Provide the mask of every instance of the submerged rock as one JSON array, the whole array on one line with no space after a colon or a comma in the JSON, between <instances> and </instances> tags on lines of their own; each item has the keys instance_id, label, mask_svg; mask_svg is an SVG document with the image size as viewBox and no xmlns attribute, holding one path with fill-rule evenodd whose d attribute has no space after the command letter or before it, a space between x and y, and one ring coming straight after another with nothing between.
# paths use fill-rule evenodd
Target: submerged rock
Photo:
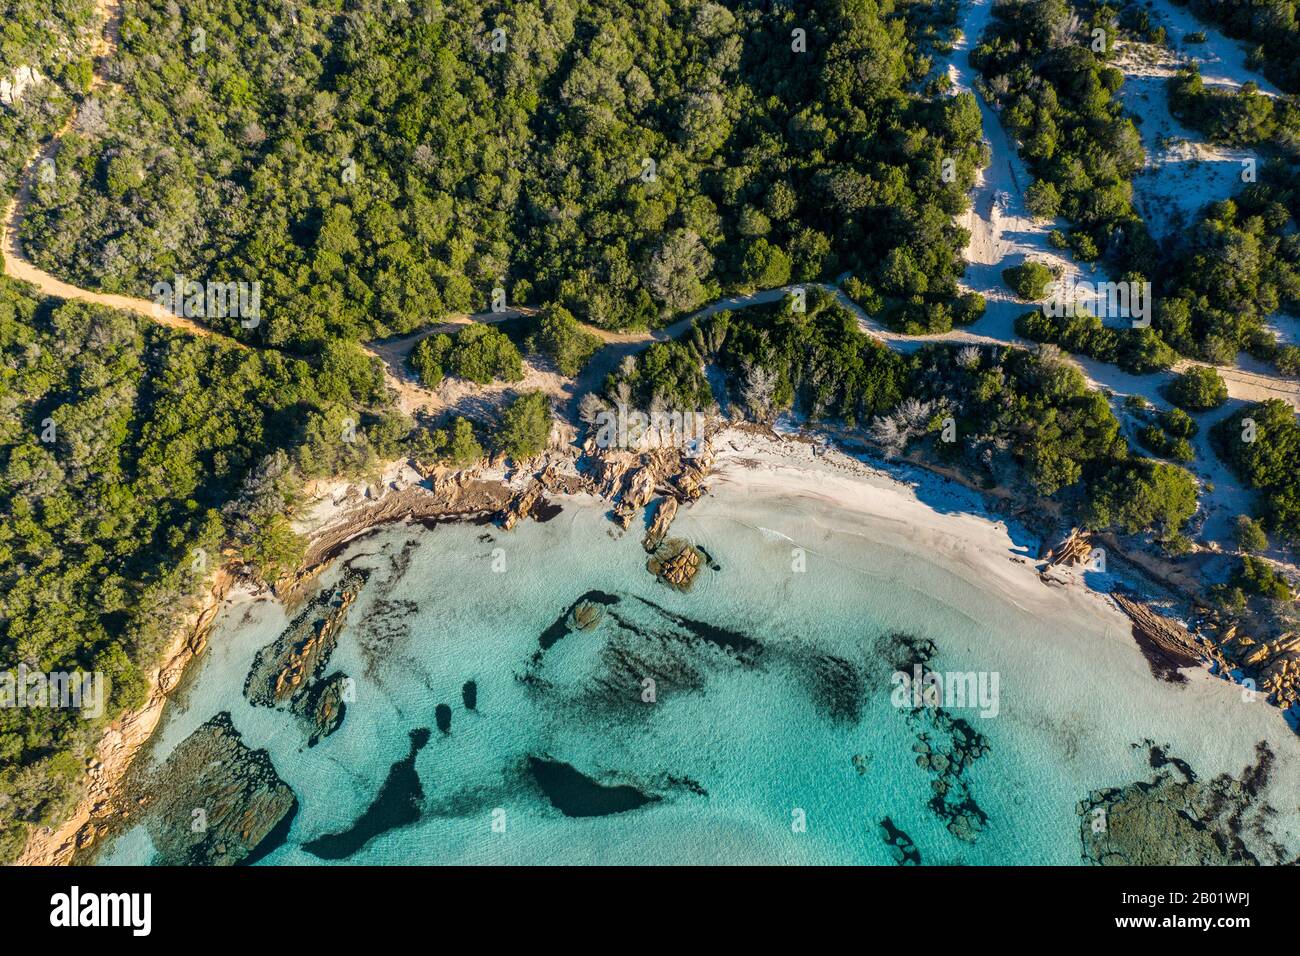
<instances>
[{"instance_id":1,"label":"submerged rock","mask_svg":"<svg viewBox=\"0 0 1300 956\"><path fill-rule=\"evenodd\" d=\"M309 725L308 747L314 746L321 740L335 732L341 725L345 716L348 691L351 685L351 678L339 671L323 681L316 682L307 694L301 696L294 706L294 712Z\"/></svg>"},{"instance_id":2,"label":"submerged rock","mask_svg":"<svg viewBox=\"0 0 1300 956\"><path fill-rule=\"evenodd\" d=\"M1226 772L1208 781L1199 781L1186 763L1170 757L1148 740L1151 767L1158 770L1150 781L1137 781L1126 786L1092 791L1078 806L1083 860L1098 865L1249 865L1284 862L1285 851L1273 838L1264 824L1274 811L1259 799L1275 757L1264 741L1256 745L1256 762L1235 778Z\"/></svg>"},{"instance_id":3,"label":"submerged rock","mask_svg":"<svg viewBox=\"0 0 1300 956\"><path fill-rule=\"evenodd\" d=\"M368 573L348 567L336 588L324 590L305 607L279 637L258 652L244 684L244 695L252 705L291 710L306 726L307 746L313 746L339 728L346 713L344 695L351 682L345 674L337 673L325 680L321 679L335 648L349 609L367 580Z\"/></svg>"},{"instance_id":4,"label":"submerged rock","mask_svg":"<svg viewBox=\"0 0 1300 956\"><path fill-rule=\"evenodd\" d=\"M444 703L439 703L435 709L435 721L439 731L445 734L450 733L452 715L450 707Z\"/></svg>"},{"instance_id":5,"label":"submerged rock","mask_svg":"<svg viewBox=\"0 0 1300 956\"><path fill-rule=\"evenodd\" d=\"M914 842L906 832L896 826L888 816L880 821L884 840L891 850L891 854L898 865L921 865L921 855Z\"/></svg>"},{"instance_id":6,"label":"submerged rock","mask_svg":"<svg viewBox=\"0 0 1300 956\"><path fill-rule=\"evenodd\" d=\"M410 747L407 756L393 764L377 798L348 829L340 833L324 835L304 844L302 848L318 858L333 860L344 859L354 854L377 836L394 829L415 823L421 818L424 792L415 764L416 756L427 744L431 735L427 727L409 731Z\"/></svg>"},{"instance_id":7,"label":"submerged rock","mask_svg":"<svg viewBox=\"0 0 1300 956\"><path fill-rule=\"evenodd\" d=\"M283 843L298 805L293 791L279 778L266 751L246 747L225 711L209 720L181 742L149 781L149 808L145 823L158 854L156 862L162 865L231 865L256 861Z\"/></svg>"},{"instance_id":8,"label":"submerged rock","mask_svg":"<svg viewBox=\"0 0 1300 956\"><path fill-rule=\"evenodd\" d=\"M244 685L244 695L253 705L273 707L294 704L309 690L327 665L335 647L348 610L366 581L366 574L349 568L337 587L323 591L307 605L279 637L258 652Z\"/></svg>"},{"instance_id":9,"label":"submerged rock","mask_svg":"<svg viewBox=\"0 0 1300 956\"><path fill-rule=\"evenodd\" d=\"M469 680L464 683L462 687L462 701L466 709L475 711L477 703L477 683L473 680Z\"/></svg>"},{"instance_id":10,"label":"submerged rock","mask_svg":"<svg viewBox=\"0 0 1300 956\"><path fill-rule=\"evenodd\" d=\"M626 784L604 785L582 773L568 763L530 756L527 761L529 771L551 804L568 817L604 816L629 811L660 799L657 795L644 793L640 789Z\"/></svg>"},{"instance_id":11,"label":"submerged rock","mask_svg":"<svg viewBox=\"0 0 1300 956\"><path fill-rule=\"evenodd\" d=\"M819 653L812 659L810 668L813 698L833 721L856 723L861 717L862 704L866 698L866 675L858 664L845 658L827 653Z\"/></svg>"}]
</instances>

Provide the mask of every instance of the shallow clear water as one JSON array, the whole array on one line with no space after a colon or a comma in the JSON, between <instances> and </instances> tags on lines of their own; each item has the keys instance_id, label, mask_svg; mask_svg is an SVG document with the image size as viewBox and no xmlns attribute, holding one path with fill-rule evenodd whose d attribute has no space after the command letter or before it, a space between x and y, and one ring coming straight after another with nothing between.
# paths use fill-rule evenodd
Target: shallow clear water
<instances>
[{"instance_id":1,"label":"shallow clear water","mask_svg":"<svg viewBox=\"0 0 1300 956\"><path fill-rule=\"evenodd\" d=\"M683 511L672 532L706 548L722 569L703 573L690 594L673 592L646 573L639 530L619 537L599 505L570 503L548 523L526 522L511 532L466 525L387 529L355 545L347 557L374 572L353 609L327 673L341 669L358 681L339 732L309 750L292 715L249 705L240 692L255 652L278 636L287 619L274 601L238 604L222 620L194 680L170 707L150 759L158 761L212 714L227 710L249 746L264 748L300 803L288 840L263 863L320 863L302 844L349 828L375 799L392 765L409 754L411 730L434 727L437 704L453 710L450 733L434 733L414 762L424 793L420 822L380 834L343 863L890 863L880 821L887 816L914 840L926 863L1079 863L1079 801L1092 789L1150 778L1142 741L1150 737L1205 775L1244 768L1257 740L1267 739L1278 756L1270 797L1280 811L1275 832L1295 850L1300 743L1270 706L1244 703L1237 689L1197 672L1185 686L1155 682L1121 618L1090 597L1042 588L1029 607L1001 596L973 563L914 551L906 529L803 498L718 495ZM882 638L897 630L935 642L931 670L998 674L998 716L985 718L972 708L949 710L988 738L990 753L972 763L961 780L988 821L974 843L959 840L929 806L933 775L916 764L917 734L936 728L891 701L891 668L882 657ZM564 762L605 785L629 784L661 798L634 810L600 817L567 817L552 805L527 770L529 756ZM596 629L570 633L534 661L540 635L591 589L619 596ZM762 642L752 660L727 654L671 619L672 615L721 626ZM846 698L825 681L826 654L845 661L862 677L857 714L833 712ZM660 673L654 703L643 702L641 682L616 669L616 650L645 657ZM145 863L153 856L148 835L138 826L118 839L100 862ZM467 679L478 682L477 710L465 710L460 690Z\"/></svg>"}]
</instances>

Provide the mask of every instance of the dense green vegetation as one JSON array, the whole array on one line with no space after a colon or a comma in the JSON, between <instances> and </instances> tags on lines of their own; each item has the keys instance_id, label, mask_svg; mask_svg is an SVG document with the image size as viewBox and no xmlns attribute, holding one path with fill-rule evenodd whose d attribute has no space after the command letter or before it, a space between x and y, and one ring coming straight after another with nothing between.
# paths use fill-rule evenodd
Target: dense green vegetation
<instances>
[{"instance_id":1,"label":"dense green vegetation","mask_svg":"<svg viewBox=\"0 0 1300 956\"><path fill-rule=\"evenodd\" d=\"M1210 204L1200 220L1166 256L1159 287L1154 325L1166 342L1184 354L1221 364L1233 363L1241 350L1277 363L1280 370L1295 373L1300 360L1293 347L1280 347L1273 332L1266 327L1266 319L1277 310L1300 312L1300 234L1296 233L1294 214L1300 207L1300 181L1279 169L1270 169L1260 182L1248 184L1232 199Z\"/></svg>"},{"instance_id":2,"label":"dense green vegetation","mask_svg":"<svg viewBox=\"0 0 1300 956\"><path fill-rule=\"evenodd\" d=\"M1088 388L1082 373L1049 350L1037 355L1022 349L931 346L909 356L888 349L859 330L853 316L824 294L809 295L806 312L794 312L792 297L779 306L720 313L699 321L678 341L653 348L610 379L604 392L607 401L689 410L708 407L714 397L704 370L711 362L727 373L727 396L719 396L754 417L768 418L786 409L860 429L887 452L898 453L916 443L928 445L933 453L991 484L998 483L998 463L1008 458L1041 496L1055 497L1095 528L1116 527L1129 532L1151 530L1164 539L1174 536L1196 509L1196 484L1182 468L1131 455L1105 396Z\"/></svg>"},{"instance_id":3,"label":"dense green vegetation","mask_svg":"<svg viewBox=\"0 0 1300 956\"><path fill-rule=\"evenodd\" d=\"M12 103L0 104L0 196L4 197L3 207L17 188L19 174L40 143L61 127L69 113L73 97L87 93L91 84L93 42L98 33L93 0L0 0L0 80L14 82L20 69L33 69L41 80L27 87Z\"/></svg>"},{"instance_id":4,"label":"dense green vegetation","mask_svg":"<svg viewBox=\"0 0 1300 956\"><path fill-rule=\"evenodd\" d=\"M1133 208L1131 180L1144 163L1139 136L1114 95L1123 83L1122 72L1108 64L1120 27L1139 38L1157 40L1148 19L1128 6L1116 17L1115 8L1083 0L1019 0L996 6L994 23L973 55L987 93L1002 109L1002 122L1019 141L1020 151L1036 178L1026 191L1026 207L1040 217L1064 216L1072 225L1068 233L1053 232L1053 246L1070 249L1080 261L1101 260L1121 281L1153 281L1157 306L1154 329L1109 329L1092 317L1022 317L1019 334L1140 372L1169 367L1178 353L1222 364L1233 362L1240 350L1275 361L1281 371L1293 374L1300 368L1300 349L1279 346L1264 320L1277 309L1295 311L1300 300L1300 239L1293 219L1299 207L1296 169L1280 161L1258 171L1259 182L1251 182L1232 200L1211 205L1193 227L1159 253ZM1215 140L1237 144L1264 140L1292 152L1300 114L1290 101L1277 102L1247 89L1236 95L1204 87L1198 74L1189 71L1171 80L1171 109L1191 126L1202 125ZM1034 298L1029 275L1018 272L1005 277L1022 298Z\"/></svg>"},{"instance_id":5,"label":"dense green vegetation","mask_svg":"<svg viewBox=\"0 0 1300 956\"><path fill-rule=\"evenodd\" d=\"M1004 281L1017 295L1021 299L1027 301L1040 301L1049 295L1049 284L1053 282L1055 277L1051 269L1045 264L1032 260L1028 260L1022 264L1003 270L1002 275Z\"/></svg>"},{"instance_id":6,"label":"dense green vegetation","mask_svg":"<svg viewBox=\"0 0 1300 956\"><path fill-rule=\"evenodd\" d=\"M1190 366L1166 386L1165 394L1167 398L1182 409L1193 411L1205 411L1221 407L1228 398L1228 390L1225 382L1214 368L1202 366Z\"/></svg>"},{"instance_id":7,"label":"dense green vegetation","mask_svg":"<svg viewBox=\"0 0 1300 956\"><path fill-rule=\"evenodd\" d=\"M1212 431L1219 453L1249 485L1260 493L1264 524L1275 538L1293 544L1300 540L1300 439L1300 424L1292 407L1277 399L1249 406L1228 417Z\"/></svg>"},{"instance_id":8,"label":"dense green vegetation","mask_svg":"<svg viewBox=\"0 0 1300 956\"><path fill-rule=\"evenodd\" d=\"M542 391L523 394L517 397L503 409L497 437L500 450L517 463L538 454L546 448L551 429L552 418L550 397Z\"/></svg>"},{"instance_id":9,"label":"dense green vegetation","mask_svg":"<svg viewBox=\"0 0 1300 956\"><path fill-rule=\"evenodd\" d=\"M1276 570L1265 560L1245 554L1226 585L1216 590L1221 599L1233 607L1244 606L1246 595L1258 595L1275 600L1290 601L1294 596L1285 576Z\"/></svg>"},{"instance_id":10,"label":"dense green vegetation","mask_svg":"<svg viewBox=\"0 0 1300 956\"><path fill-rule=\"evenodd\" d=\"M1300 20L1294 0L1240 0L1232 3L1210 0L1172 0L1180 5L1186 3L1198 19L1218 26L1229 36L1258 44L1250 57L1252 68L1260 69L1280 88L1292 93L1300 93ZM1199 39L1204 42L1205 36L1202 32Z\"/></svg>"},{"instance_id":11,"label":"dense green vegetation","mask_svg":"<svg viewBox=\"0 0 1300 956\"><path fill-rule=\"evenodd\" d=\"M409 355L408 362L426 388L435 388L447 374L481 384L486 384L496 379L515 383L523 378L523 360L518 348L504 333L486 324L474 323L452 334L439 334L427 337L418 342Z\"/></svg>"},{"instance_id":12,"label":"dense green vegetation","mask_svg":"<svg viewBox=\"0 0 1300 956\"><path fill-rule=\"evenodd\" d=\"M1195 452L1190 443L1189 439L1197 434L1199 427L1181 408L1172 408L1156 414L1153 420L1139 431L1138 436L1140 442L1158 456L1181 462L1191 462L1195 457Z\"/></svg>"},{"instance_id":13,"label":"dense green vegetation","mask_svg":"<svg viewBox=\"0 0 1300 956\"><path fill-rule=\"evenodd\" d=\"M1169 103L1171 114L1185 124L1202 132L1213 142L1234 146L1273 145L1296 157L1300 157L1300 109L1293 98L1269 96L1261 93L1255 83L1246 83L1235 90L1214 86L1206 86L1196 65L1192 64L1169 80Z\"/></svg>"},{"instance_id":14,"label":"dense green vegetation","mask_svg":"<svg viewBox=\"0 0 1300 956\"><path fill-rule=\"evenodd\" d=\"M1105 326L1100 318L1084 311L1061 317L1050 316L1038 309L1018 316L1015 327L1018 335L1036 342L1056 344L1068 351L1113 364L1132 374L1145 374L1171 367L1177 359L1177 355L1153 328L1113 327Z\"/></svg>"},{"instance_id":15,"label":"dense green vegetation","mask_svg":"<svg viewBox=\"0 0 1300 956\"><path fill-rule=\"evenodd\" d=\"M653 3L502 0L486 9L471 1L197 0L181 9L155 0L127 0L116 67L123 93L106 101L102 128L67 137L56 182L42 188L25 230L42 266L84 285L145 295L172 274L263 283L263 322L254 330L228 329L247 338L311 351L324 341L410 331L451 312L483 309L499 287L508 302L562 305L581 320L612 328L653 325L726 291L852 274L880 294L899 323L950 323L963 237L952 216L964 207L981 155L980 117L974 98L916 91L930 59L908 37L908 13L887 0L822 0L794 8L689 0Z\"/></svg>"},{"instance_id":16,"label":"dense green vegetation","mask_svg":"<svg viewBox=\"0 0 1300 956\"><path fill-rule=\"evenodd\" d=\"M186 599L229 547L268 579L300 557L301 546L283 518L301 475L355 471L396 452L391 438L410 429L386 411L384 387L373 362L351 346L332 349L315 364L170 331L131 316L85 305L41 300L26 286L0 277L0 651L0 663L43 671L100 671L111 683L106 713L95 721L68 710L0 708L0 858L7 858L22 844L25 823L56 822L76 797L87 751L106 721L142 699L146 671L190 605Z\"/></svg>"},{"instance_id":17,"label":"dense green vegetation","mask_svg":"<svg viewBox=\"0 0 1300 956\"><path fill-rule=\"evenodd\" d=\"M1027 191L1026 201L1032 213L1043 218L1063 217L1071 222L1067 243L1079 261L1104 261L1113 273L1128 278L1150 278L1155 268L1155 246L1133 206L1131 178L1143 166L1144 154L1139 135L1115 94L1123 84L1123 73L1108 62L1115 52L1116 23L1113 8L1083 0L1072 4L1066 0L1011 0L993 7L994 19L971 58L981 75L982 90L1001 110L1001 122L1019 142L1020 151L1036 180Z\"/></svg>"},{"instance_id":18,"label":"dense green vegetation","mask_svg":"<svg viewBox=\"0 0 1300 956\"><path fill-rule=\"evenodd\" d=\"M576 376L602 344L600 337L583 329L572 314L562 306L554 305L543 310L539 317L537 331L530 337L529 348L550 357L559 372L566 376Z\"/></svg>"},{"instance_id":19,"label":"dense green vegetation","mask_svg":"<svg viewBox=\"0 0 1300 956\"><path fill-rule=\"evenodd\" d=\"M1234 525L1234 540L1240 550L1254 552L1263 551L1268 548L1268 541L1266 533L1259 522L1247 515L1239 515Z\"/></svg>"},{"instance_id":20,"label":"dense green vegetation","mask_svg":"<svg viewBox=\"0 0 1300 956\"><path fill-rule=\"evenodd\" d=\"M927 53L951 17L951 4L818 0L796 7L731 0L496 1L381 0L127 0L110 90L89 98L89 0L42 0L7 3L0 63L35 62L52 78L15 112L0 107L0 175L5 181L81 96L79 115L24 225L30 251L51 272L88 286L143 295L175 276L263 283L262 323L206 320L258 348L184 336L114 312L41 300L8 279L0 286L0 663L108 673L112 706L98 722L54 711L0 711L0 860L19 848L27 824L55 822L75 799L89 747L108 718L141 700L146 672L211 566L234 557L267 582L298 565L304 544L288 520L303 478L369 474L378 462L406 453L427 464L473 465L490 452L520 461L541 452L552 434L551 397L538 391L512 396L500 411L413 423L391 409L381 367L356 340L425 328L449 314L531 302L541 310L518 331L478 324L420 340L409 363L427 387L450 375L481 383L523 379L521 344L574 377L601 344L581 322L612 330L660 325L725 292L848 276L843 288L868 311L904 332L941 332L979 317L984 299L957 293L964 233L954 225L982 160L980 114L972 95L949 96ZM1089 525L1173 540L1196 506L1196 484L1183 468L1132 454L1106 399L1052 349L930 347L906 356L883 347L823 290L808 286L806 303L718 313L627 361L582 411L617 403L687 412L728 404L764 421L787 409L859 432L890 454L920 452L972 474L988 488L1014 481ZM1114 98L1122 77L1088 46L1093 25L1114 38L1108 9L1087 4L1077 27L1064 0L999 5L992 37L975 52L987 87L1034 170L1030 209L1074 223L1062 244L1129 277L1151 276L1155 254L1131 203L1128 179L1143 161L1139 141ZM1105 329L1097 318L1022 316L1020 333L1144 372L1173 364L1169 345L1220 354L1219 339L1263 352L1262 316L1295 300L1295 239L1286 225L1299 193L1282 178L1201 224L1192 248L1241 250L1225 273L1195 259L1168 273L1179 292L1154 329ZM1280 466L1300 445L1293 416L1268 428L1278 456L1233 462L1274 500L1268 527L1288 539L1300 528L1300 491ZM1141 440L1159 454L1182 460L1195 423L1176 409L1155 418ZM1007 277L1029 299L1048 280L1030 264Z\"/></svg>"}]
</instances>

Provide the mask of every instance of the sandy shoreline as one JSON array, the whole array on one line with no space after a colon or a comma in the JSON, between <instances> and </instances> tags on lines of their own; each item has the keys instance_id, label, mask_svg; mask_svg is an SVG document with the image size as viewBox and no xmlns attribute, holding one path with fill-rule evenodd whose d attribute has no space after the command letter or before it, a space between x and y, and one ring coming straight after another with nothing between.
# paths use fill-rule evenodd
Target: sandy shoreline
<instances>
[{"instance_id":1,"label":"sandy shoreline","mask_svg":"<svg viewBox=\"0 0 1300 956\"><path fill-rule=\"evenodd\" d=\"M1080 612L1100 618L1120 633L1128 634L1128 621L1105 594L1087 586L1082 576L1066 568L1054 568L1048 585L1039 573L1039 537L996 514L982 494L904 463L897 469L886 470L864 462L829 445L818 445L805 440L768 438L749 432L726 431L713 440L718 453L711 477L713 494L761 496L770 499L798 497L822 502L869 519L872 539L940 561L971 583L1027 611L1048 610L1058 613L1063 591ZM951 510L941 511L922 498L947 501Z\"/></svg>"},{"instance_id":2,"label":"sandy shoreline","mask_svg":"<svg viewBox=\"0 0 1300 956\"><path fill-rule=\"evenodd\" d=\"M1099 619L1128 641L1129 621L1106 596L1088 587L1081 576L1062 568L1046 585L1037 568L1037 538L992 512L987 496L905 462L890 470L872 466L828 444L747 426L726 428L711 439L716 456L707 481L710 496L726 498L813 499L869 520L869 539L917 553L950 567L976 588L989 591L1031 613L1040 609L1058 614L1063 597L1080 614ZM306 560L281 599L290 602L301 596L342 551L375 529L402 522L477 518L501 510L532 478L524 468L511 475L496 467L425 478L404 460L388 464L378 482L338 480L314 483L309 500L294 516L295 528L310 538ZM133 759L160 723L168 694L178 685L188 664L201 653L218 610L256 596L223 569L197 616L180 631L153 677L147 706L116 721L100 743L90 789L72 818L54 831L34 830L19 864L64 864L110 821L116 792ZM593 502L590 493L549 493L556 502ZM942 511L922 498L945 503Z\"/></svg>"}]
</instances>

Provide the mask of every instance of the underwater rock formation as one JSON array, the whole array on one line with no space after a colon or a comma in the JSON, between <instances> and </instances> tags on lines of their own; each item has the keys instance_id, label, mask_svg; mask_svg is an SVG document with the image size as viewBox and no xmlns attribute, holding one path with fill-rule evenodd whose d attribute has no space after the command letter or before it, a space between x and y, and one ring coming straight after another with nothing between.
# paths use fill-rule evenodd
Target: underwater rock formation
<instances>
[{"instance_id":1,"label":"underwater rock formation","mask_svg":"<svg viewBox=\"0 0 1300 956\"><path fill-rule=\"evenodd\" d=\"M570 764L545 758L529 756L527 760L528 769L534 780L552 805L567 817L605 816L629 811L661 799L657 795L645 793L638 788L625 784L605 785L580 772Z\"/></svg>"},{"instance_id":2,"label":"underwater rock formation","mask_svg":"<svg viewBox=\"0 0 1300 956\"><path fill-rule=\"evenodd\" d=\"M321 740L335 732L342 725L352 684L351 679L343 672L337 672L326 679L313 683L307 693L300 695L293 707L294 713L305 721L309 727L308 746L314 746Z\"/></svg>"},{"instance_id":3,"label":"underwater rock formation","mask_svg":"<svg viewBox=\"0 0 1300 956\"><path fill-rule=\"evenodd\" d=\"M339 833L324 835L304 844L302 849L321 859L336 860L352 856L374 838L393 829L413 824L420 819L424 800L424 791L415 766L416 755L428 744L431 734L427 727L410 731L410 748L406 757L394 763L375 800L348 829Z\"/></svg>"},{"instance_id":4,"label":"underwater rock formation","mask_svg":"<svg viewBox=\"0 0 1300 956\"><path fill-rule=\"evenodd\" d=\"M1282 863L1286 851L1270 836L1265 823L1275 811L1260 799L1275 757L1263 740L1256 745L1256 763L1245 768L1238 778L1225 772L1207 781L1200 780L1186 763L1170 756L1148 739L1142 746L1148 748L1150 765L1157 771L1150 781L1138 781L1123 787L1094 790L1078 806L1083 860L1098 865L1248 865Z\"/></svg>"},{"instance_id":5,"label":"underwater rock formation","mask_svg":"<svg viewBox=\"0 0 1300 956\"><path fill-rule=\"evenodd\" d=\"M345 716L345 693L352 683L346 674L336 673L325 680L321 679L335 648L348 611L368 578L369 573L348 567L336 588L324 590L305 607L279 637L258 652L244 684L244 695L252 705L291 710L306 727L307 746L313 746L337 730Z\"/></svg>"},{"instance_id":6,"label":"underwater rock formation","mask_svg":"<svg viewBox=\"0 0 1300 956\"><path fill-rule=\"evenodd\" d=\"M228 713L219 713L180 743L148 782L146 826L158 854L157 864L216 866L253 862L282 844L298 807L294 792L279 778L265 750L252 750L244 744Z\"/></svg>"},{"instance_id":7,"label":"underwater rock formation","mask_svg":"<svg viewBox=\"0 0 1300 956\"><path fill-rule=\"evenodd\" d=\"M884 841L891 849L891 854L898 865L921 865L921 855L914 842L906 832L896 826L888 816L880 821Z\"/></svg>"},{"instance_id":8,"label":"underwater rock formation","mask_svg":"<svg viewBox=\"0 0 1300 956\"><path fill-rule=\"evenodd\" d=\"M244 695L253 705L273 707L294 703L308 690L328 664L349 608L366 582L367 574L349 568L336 587L324 590L304 608L285 631L274 641L259 651L245 682Z\"/></svg>"}]
</instances>

